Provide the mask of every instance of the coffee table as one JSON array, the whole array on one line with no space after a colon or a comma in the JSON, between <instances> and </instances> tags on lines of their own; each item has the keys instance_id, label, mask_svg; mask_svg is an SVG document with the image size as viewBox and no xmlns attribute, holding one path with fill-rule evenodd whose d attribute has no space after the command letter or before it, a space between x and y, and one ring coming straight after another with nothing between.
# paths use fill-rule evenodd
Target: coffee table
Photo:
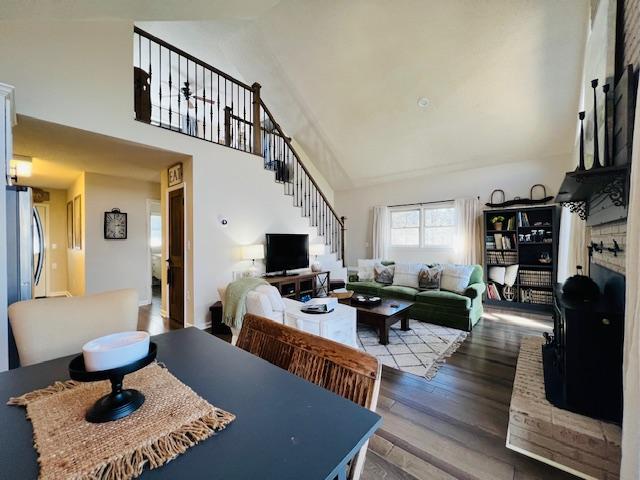
<instances>
[{"instance_id":1,"label":"coffee table","mask_svg":"<svg viewBox=\"0 0 640 480\"><path fill-rule=\"evenodd\" d=\"M380 304L373 306L360 305L350 299L340 299L339 302L351 306L357 310L357 322L371 326L377 329L379 333L379 343L386 346L389 342L389 330L390 326L400 321L402 330L409 330L409 319L408 315L410 307L415 303L410 301L390 298L383 298Z\"/></svg>"}]
</instances>

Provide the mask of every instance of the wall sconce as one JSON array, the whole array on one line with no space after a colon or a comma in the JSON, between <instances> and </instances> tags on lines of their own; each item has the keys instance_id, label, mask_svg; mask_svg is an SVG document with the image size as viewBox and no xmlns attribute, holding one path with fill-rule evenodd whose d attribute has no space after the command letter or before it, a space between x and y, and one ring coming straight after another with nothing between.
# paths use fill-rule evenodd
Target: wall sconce
<instances>
[{"instance_id":1,"label":"wall sconce","mask_svg":"<svg viewBox=\"0 0 640 480\"><path fill-rule=\"evenodd\" d=\"M13 181L17 182L19 178L24 177L32 177L32 157L14 154L9 164L9 170L10 176Z\"/></svg>"},{"instance_id":2,"label":"wall sconce","mask_svg":"<svg viewBox=\"0 0 640 480\"><path fill-rule=\"evenodd\" d=\"M242 256L244 260L251 260L252 264L248 272L249 276L255 277L257 274L257 269L255 265L255 260L259 260L264 259L264 246L261 244L257 244L253 245L242 246Z\"/></svg>"}]
</instances>

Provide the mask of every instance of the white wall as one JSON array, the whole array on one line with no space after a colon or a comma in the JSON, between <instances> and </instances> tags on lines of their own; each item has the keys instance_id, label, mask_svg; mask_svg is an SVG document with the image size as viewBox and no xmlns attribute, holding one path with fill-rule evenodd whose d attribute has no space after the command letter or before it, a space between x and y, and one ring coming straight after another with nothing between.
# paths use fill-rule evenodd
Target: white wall
<instances>
[{"instance_id":1,"label":"white wall","mask_svg":"<svg viewBox=\"0 0 640 480\"><path fill-rule=\"evenodd\" d=\"M90 173L85 173L85 235L86 255L85 260L86 294L96 293L123 288L133 288L137 290L140 304L147 304L151 302L148 289L150 280L149 273L149 252L147 228L147 199L160 200L160 183L146 182L137 180ZM127 240L104 240L104 213L117 207L122 212L127 213Z\"/></svg>"},{"instance_id":2,"label":"white wall","mask_svg":"<svg viewBox=\"0 0 640 480\"><path fill-rule=\"evenodd\" d=\"M301 219L299 211L291 206L291 198L283 195L281 186L272 180L273 173L264 171L259 157L134 121L133 115L133 78L132 55L133 22L117 20L84 22L62 21L49 22L25 21L0 23L0 80L18 85L16 102L18 113L187 155L192 159L185 161L187 243L194 251L187 251L187 323L202 327L206 324L208 307L217 300L216 287L229 280L237 262L229 256L235 244L258 241L268 231L299 232L308 231L307 220ZM215 230L215 219L220 211L238 219L236 228L229 227L223 234Z\"/></svg>"},{"instance_id":3,"label":"white wall","mask_svg":"<svg viewBox=\"0 0 640 480\"><path fill-rule=\"evenodd\" d=\"M438 174L362 188L335 192L337 210L347 217L346 226L346 260L348 265L355 265L358 258L370 258L372 253L372 207L376 205L388 205L447 200L462 197L480 196L481 204L487 203L493 189L503 189L508 200L516 196L529 197L529 190L532 185L540 183L546 186L548 195L555 195L566 171L572 160L569 155L546 160L535 160L442 174ZM450 260L445 252L414 249L400 251L391 251L389 256L395 259L394 254L398 255L397 260L430 262Z\"/></svg>"}]
</instances>

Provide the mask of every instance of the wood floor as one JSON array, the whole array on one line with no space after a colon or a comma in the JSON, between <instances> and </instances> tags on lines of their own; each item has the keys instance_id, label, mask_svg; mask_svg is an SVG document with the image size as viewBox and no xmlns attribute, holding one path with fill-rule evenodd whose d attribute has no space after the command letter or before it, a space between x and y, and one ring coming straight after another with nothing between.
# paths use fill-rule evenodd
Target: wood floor
<instances>
[{"instance_id":1,"label":"wood floor","mask_svg":"<svg viewBox=\"0 0 640 480\"><path fill-rule=\"evenodd\" d=\"M509 406L520 340L525 335L537 335L552 328L550 318L490 309L459 349L447 361L434 378L430 381L384 366L378 411L383 417L383 425L371 442L362 479L412 480L416 479L513 480L535 479L548 480L577 478L505 448Z\"/></svg>"}]
</instances>

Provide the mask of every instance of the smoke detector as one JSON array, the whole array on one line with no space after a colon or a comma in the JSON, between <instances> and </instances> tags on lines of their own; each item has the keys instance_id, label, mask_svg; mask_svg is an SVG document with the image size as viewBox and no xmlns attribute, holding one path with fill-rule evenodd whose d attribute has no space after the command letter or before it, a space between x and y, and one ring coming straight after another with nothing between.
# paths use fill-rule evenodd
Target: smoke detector
<instances>
[{"instance_id":1,"label":"smoke detector","mask_svg":"<svg viewBox=\"0 0 640 480\"><path fill-rule=\"evenodd\" d=\"M430 104L430 100L426 97L419 97L417 101L417 105L422 108L425 108L429 106Z\"/></svg>"}]
</instances>

